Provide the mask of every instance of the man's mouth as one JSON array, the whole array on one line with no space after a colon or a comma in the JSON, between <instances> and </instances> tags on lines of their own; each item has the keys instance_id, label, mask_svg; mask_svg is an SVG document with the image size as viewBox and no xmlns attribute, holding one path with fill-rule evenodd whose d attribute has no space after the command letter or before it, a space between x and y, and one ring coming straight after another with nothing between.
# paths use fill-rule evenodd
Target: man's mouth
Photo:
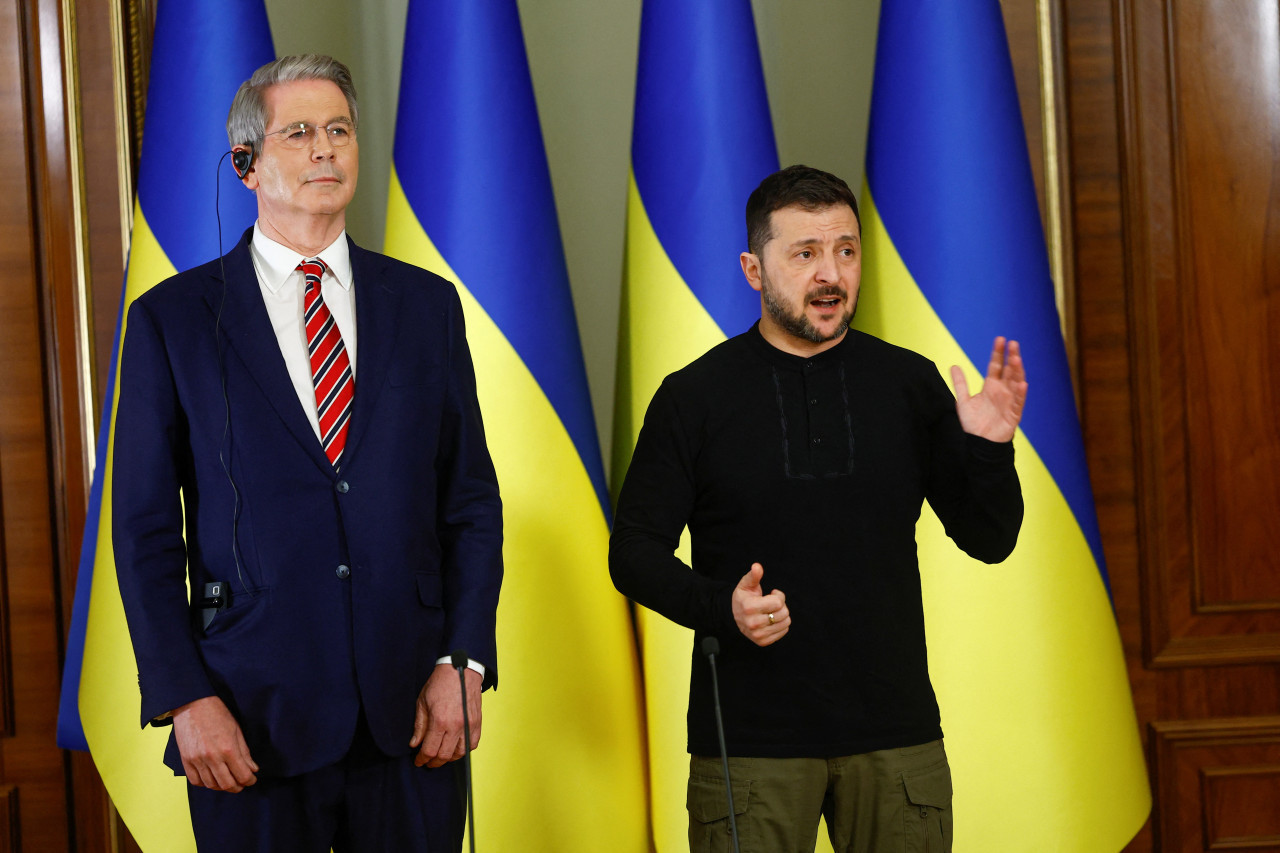
<instances>
[{"instance_id":1,"label":"man's mouth","mask_svg":"<svg viewBox=\"0 0 1280 853\"><path fill-rule=\"evenodd\" d=\"M842 298L838 296L825 296L810 300L810 304L821 310L829 310L838 307L842 301Z\"/></svg>"}]
</instances>

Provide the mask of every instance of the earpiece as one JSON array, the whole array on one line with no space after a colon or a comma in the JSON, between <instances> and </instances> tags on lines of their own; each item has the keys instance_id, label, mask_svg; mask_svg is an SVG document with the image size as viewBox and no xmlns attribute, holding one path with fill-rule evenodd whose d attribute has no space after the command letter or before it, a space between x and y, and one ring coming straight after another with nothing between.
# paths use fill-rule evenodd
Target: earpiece
<instances>
[{"instance_id":1,"label":"earpiece","mask_svg":"<svg viewBox=\"0 0 1280 853\"><path fill-rule=\"evenodd\" d=\"M252 164L253 158L253 149L251 145L246 145L237 147L232 150L232 159L233 167L238 177L243 180L246 176Z\"/></svg>"}]
</instances>

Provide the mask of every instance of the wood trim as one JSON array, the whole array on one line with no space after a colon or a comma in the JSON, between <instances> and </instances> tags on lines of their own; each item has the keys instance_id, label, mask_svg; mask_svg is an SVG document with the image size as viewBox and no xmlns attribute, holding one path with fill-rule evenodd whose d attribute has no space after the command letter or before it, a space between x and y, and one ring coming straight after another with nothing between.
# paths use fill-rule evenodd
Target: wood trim
<instances>
[{"instance_id":1,"label":"wood trim","mask_svg":"<svg viewBox=\"0 0 1280 853\"><path fill-rule=\"evenodd\" d=\"M1078 410L1080 406L1080 385L1077 338L1077 310L1072 221L1070 206L1071 190L1070 148L1063 20L1059 6L1051 0L1037 0L1036 7L1041 83L1042 127L1045 166L1044 187L1046 218L1045 227L1056 301Z\"/></svg>"},{"instance_id":2,"label":"wood trim","mask_svg":"<svg viewBox=\"0 0 1280 853\"><path fill-rule=\"evenodd\" d=\"M76 175L81 195L78 223L87 251L76 294L58 290L59 282L45 282L50 290L81 303L81 355L73 369L63 350L49 358L61 371L56 388L75 387L88 409L78 451L84 462L84 489L65 488L67 526L59 532L67 556L60 568L64 623L69 625L87 502L87 487L95 461L98 422L105 396L125 272L146 95L146 84L155 14L155 0L111 0L89 3L60 0L76 10L64 23L73 52L60 84L76 106L75 151L81 167ZM71 829L77 853L135 853L139 849L113 808L90 755L82 752L64 752L69 794L74 804ZM52 411L67 406L66 394L49 402ZM67 328L65 313L50 324L55 330ZM78 449L67 446L60 451L67 459Z\"/></svg>"},{"instance_id":3,"label":"wood trim","mask_svg":"<svg viewBox=\"0 0 1280 853\"><path fill-rule=\"evenodd\" d=\"M151 50L154 32L157 0L120 0L124 7L125 36L128 46L126 88L129 95L132 143L131 173L135 181L139 166L149 78ZM136 191L136 184L132 189Z\"/></svg>"},{"instance_id":4,"label":"wood trim","mask_svg":"<svg viewBox=\"0 0 1280 853\"><path fill-rule=\"evenodd\" d=\"M0 488L0 740L14 735L14 688L11 650L12 644L9 628L9 607L8 584L9 568L7 558L8 551L5 539L5 525L1 522L5 519L3 490ZM0 455L0 483L4 482L3 457Z\"/></svg>"},{"instance_id":5,"label":"wood trim","mask_svg":"<svg viewBox=\"0 0 1280 853\"><path fill-rule=\"evenodd\" d=\"M1208 767L1201 770L1201 799L1206 805L1205 835L1206 849L1211 851L1271 848L1280 848L1280 827L1274 831L1240 831L1239 824L1246 822L1237 815L1224 815L1235 801L1244 800L1239 791L1262 787L1275 789L1280 795L1280 762L1260 766ZM1267 798L1274 802L1280 801L1280 796Z\"/></svg>"},{"instance_id":6,"label":"wood trim","mask_svg":"<svg viewBox=\"0 0 1280 853\"><path fill-rule=\"evenodd\" d=\"M1150 665L1154 668L1168 668L1192 666L1221 666L1237 664L1256 664L1271 663L1277 660L1280 647L1280 635L1272 633L1244 634L1231 633L1218 636L1172 638L1165 642L1150 659Z\"/></svg>"},{"instance_id":7,"label":"wood trim","mask_svg":"<svg viewBox=\"0 0 1280 853\"><path fill-rule=\"evenodd\" d=\"M9 785L0 786L0 844L4 844L0 851L22 851L19 800L19 791L15 786Z\"/></svg>"},{"instance_id":8,"label":"wood trim","mask_svg":"<svg viewBox=\"0 0 1280 853\"><path fill-rule=\"evenodd\" d=\"M1155 821L1157 849L1168 851L1263 849L1280 849L1280 813L1274 809L1273 790L1280 785L1280 716L1189 720L1157 721L1149 725L1153 768L1160 792ZM1232 789L1231 804L1234 812L1247 811L1247 818L1225 812L1222 791L1229 783ZM1240 831L1241 824L1251 824L1247 831Z\"/></svg>"},{"instance_id":9,"label":"wood trim","mask_svg":"<svg viewBox=\"0 0 1280 853\"><path fill-rule=\"evenodd\" d=\"M1159 445L1152 447L1160 433L1156 409L1158 377L1148 370L1131 371L1136 467L1136 494L1138 517L1139 568L1143 595L1143 643L1145 659L1149 664L1167 643L1171 633L1164 608L1152 604L1167 599L1167 579L1157 568L1167 563L1162 538L1154 533L1164 528L1161 503L1146 499L1163 480L1156 461L1162 456ZM1148 203L1144 171L1131 165L1142 161L1146 139L1138 120L1140 99L1136 23L1132 0L1120 0L1116 5L1117 60L1116 65L1122 172L1121 185L1125 221L1143 223ZM1128 315L1129 365L1160 365L1158 336L1141 319L1155 315L1158 309L1152 277L1158 273L1146 266L1152 253L1147 244L1149 235L1143 227L1131 227L1125 230L1125 261L1132 306Z\"/></svg>"}]
</instances>

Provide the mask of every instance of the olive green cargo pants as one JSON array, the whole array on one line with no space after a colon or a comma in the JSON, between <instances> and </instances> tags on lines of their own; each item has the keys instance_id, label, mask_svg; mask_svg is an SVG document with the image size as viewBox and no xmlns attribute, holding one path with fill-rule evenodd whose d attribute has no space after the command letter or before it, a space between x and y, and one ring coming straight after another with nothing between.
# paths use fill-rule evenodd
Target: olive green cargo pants
<instances>
[{"instance_id":1,"label":"olive green cargo pants","mask_svg":"<svg viewBox=\"0 0 1280 853\"><path fill-rule=\"evenodd\" d=\"M832 846L836 853L949 853L952 849L952 788L949 766L941 740L921 745L830 759L729 758L733 797L741 853L812 853L816 846L819 816L825 817ZM717 756L692 756L687 801L691 853L731 853L732 847L721 759Z\"/></svg>"}]
</instances>

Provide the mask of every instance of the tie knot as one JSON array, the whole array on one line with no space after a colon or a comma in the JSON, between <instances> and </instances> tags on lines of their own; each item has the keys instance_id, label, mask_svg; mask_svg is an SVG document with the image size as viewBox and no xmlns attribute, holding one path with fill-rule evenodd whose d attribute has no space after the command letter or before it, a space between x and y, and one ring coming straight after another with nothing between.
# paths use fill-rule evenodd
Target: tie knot
<instances>
[{"instance_id":1,"label":"tie knot","mask_svg":"<svg viewBox=\"0 0 1280 853\"><path fill-rule=\"evenodd\" d=\"M319 257L302 260L299 264L296 269L302 271L308 285L313 283L318 284L325 271L327 270L327 265Z\"/></svg>"}]
</instances>

